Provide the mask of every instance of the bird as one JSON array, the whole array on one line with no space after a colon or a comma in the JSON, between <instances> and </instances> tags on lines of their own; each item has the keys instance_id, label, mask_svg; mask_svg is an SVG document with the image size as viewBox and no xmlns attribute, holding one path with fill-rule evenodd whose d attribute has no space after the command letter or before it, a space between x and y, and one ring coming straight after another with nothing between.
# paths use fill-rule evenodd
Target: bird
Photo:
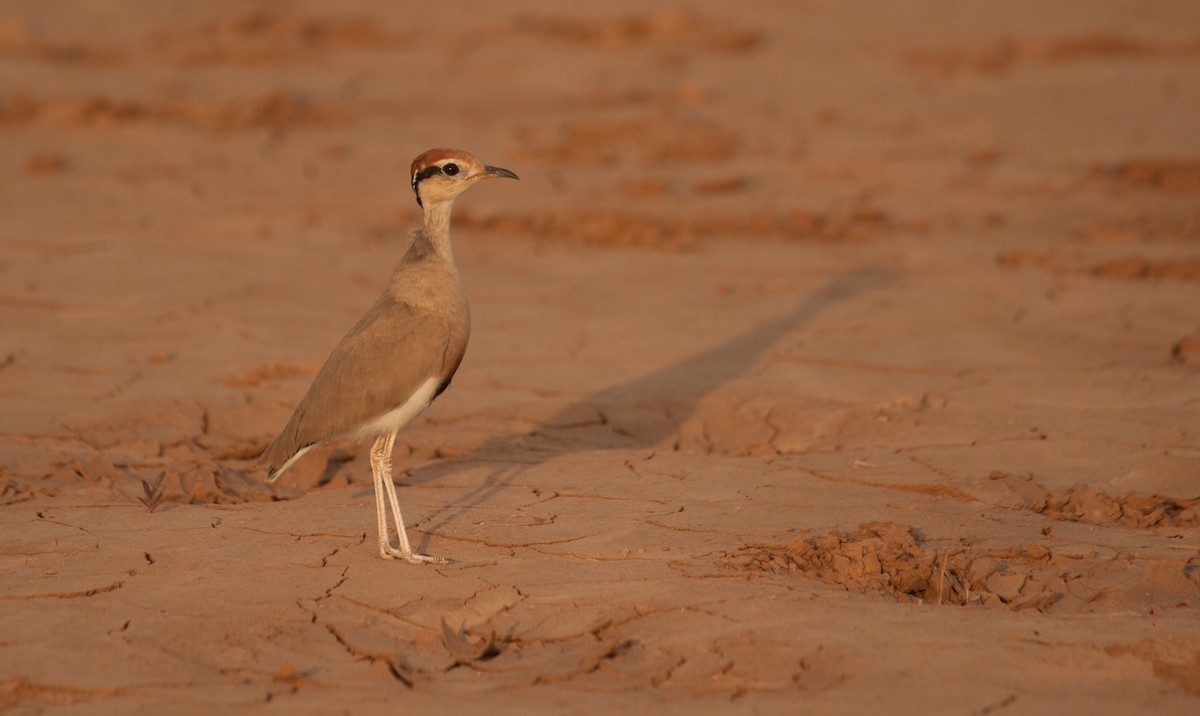
<instances>
[{"instance_id":1,"label":"bird","mask_svg":"<svg viewBox=\"0 0 1200 716\"><path fill-rule=\"evenodd\" d=\"M335 439L374 439L370 452L376 505L379 555L386 559L400 559L412 564L447 563L446 559L413 552L407 536L391 474L391 454L398 431L425 411L450 384L464 356L470 332L470 309L449 241L451 212L455 199L473 185L490 178L519 178L513 171L485 164L463 150L437 148L420 153L411 164L411 185L423 214L423 226L413 232L412 240L380 297L333 349L283 429L258 458L257 465L266 467L266 482L271 483L312 449ZM392 546L387 520L388 507L397 531L398 546Z\"/></svg>"}]
</instances>

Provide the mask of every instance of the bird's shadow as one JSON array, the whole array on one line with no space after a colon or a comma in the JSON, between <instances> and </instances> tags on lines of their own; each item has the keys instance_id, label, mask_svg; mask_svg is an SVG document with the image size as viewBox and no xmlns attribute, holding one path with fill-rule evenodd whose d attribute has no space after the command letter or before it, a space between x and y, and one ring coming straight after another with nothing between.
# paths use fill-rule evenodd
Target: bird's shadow
<instances>
[{"instance_id":1,"label":"bird's shadow","mask_svg":"<svg viewBox=\"0 0 1200 716\"><path fill-rule=\"evenodd\" d=\"M650 449L661 445L667 438L675 436L703 398L747 371L784 336L800 328L833 305L882 288L895 280L895 272L879 268L866 268L837 276L803 299L793 310L775 319L758 324L713 347L685 359L575 400L530 431L493 436L464 454L413 470L404 481L412 483L429 483L472 462L487 464L490 469L482 481L459 499L429 514L417 527L423 534L421 549L426 548L429 537L512 484L516 477L543 461L577 452L611 449ZM591 413L606 430L577 430L568 428ZM636 414L631 425L615 416ZM520 456L514 456L514 444L520 445Z\"/></svg>"}]
</instances>

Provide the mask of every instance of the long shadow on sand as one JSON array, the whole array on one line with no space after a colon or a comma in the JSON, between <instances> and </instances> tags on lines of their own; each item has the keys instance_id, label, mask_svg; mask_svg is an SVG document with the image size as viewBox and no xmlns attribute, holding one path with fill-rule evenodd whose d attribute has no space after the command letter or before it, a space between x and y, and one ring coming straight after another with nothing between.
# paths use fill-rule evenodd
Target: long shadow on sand
<instances>
[{"instance_id":1,"label":"long shadow on sand","mask_svg":"<svg viewBox=\"0 0 1200 716\"><path fill-rule=\"evenodd\" d=\"M466 454L415 470L404 481L426 483L473 461L495 466L482 482L457 501L428 515L417 527L421 533L434 533L510 485L517 476L544 460L576 452L596 450L652 448L677 435L682 424L692 415L702 398L743 374L786 334L796 331L832 305L887 286L895 277L891 271L871 268L840 275L800 302L792 311L774 320L759 324L712 348L619 385L606 388L569 404L529 433L496 435ZM591 425L593 429L571 429L580 426L582 416L584 426ZM514 443L521 445L520 455L514 455Z\"/></svg>"}]
</instances>

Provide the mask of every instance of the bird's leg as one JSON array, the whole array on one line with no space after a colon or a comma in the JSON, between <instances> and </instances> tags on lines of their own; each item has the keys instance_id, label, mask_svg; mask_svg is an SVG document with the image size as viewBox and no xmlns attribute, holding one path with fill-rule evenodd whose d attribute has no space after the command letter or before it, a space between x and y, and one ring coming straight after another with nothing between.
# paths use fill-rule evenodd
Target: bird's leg
<instances>
[{"instance_id":1,"label":"bird's leg","mask_svg":"<svg viewBox=\"0 0 1200 716\"><path fill-rule=\"evenodd\" d=\"M389 545L390 540L385 531L379 540L382 556L399 558L413 564L430 563L447 563L447 560L413 552L407 537L391 472L391 453L396 434L392 434L378 438L372 450L372 454L379 448L380 479L376 483L381 482L389 501L393 518L396 525L399 541L399 551ZM382 502L378 507L381 522L386 530L386 521L383 515Z\"/></svg>"},{"instance_id":2,"label":"bird's leg","mask_svg":"<svg viewBox=\"0 0 1200 716\"><path fill-rule=\"evenodd\" d=\"M374 443L370 451L370 461L372 470L377 513L377 533L378 545L381 557L390 558L389 550L391 550L386 518L384 490L383 482L384 478L382 463L385 445L390 441L389 436L380 436ZM390 481L390 475L386 478Z\"/></svg>"}]
</instances>

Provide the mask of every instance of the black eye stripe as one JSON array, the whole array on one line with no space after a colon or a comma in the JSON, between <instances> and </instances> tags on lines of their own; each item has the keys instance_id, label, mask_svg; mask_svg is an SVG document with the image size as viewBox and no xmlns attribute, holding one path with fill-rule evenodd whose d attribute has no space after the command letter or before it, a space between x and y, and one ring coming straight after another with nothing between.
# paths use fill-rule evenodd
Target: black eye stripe
<instances>
[{"instance_id":1,"label":"black eye stripe","mask_svg":"<svg viewBox=\"0 0 1200 716\"><path fill-rule=\"evenodd\" d=\"M412 184L413 191L417 196L418 205L421 205L421 202L418 187L421 181L440 172L441 168L435 165L424 168L424 169L413 175Z\"/></svg>"},{"instance_id":2,"label":"black eye stripe","mask_svg":"<svg viewBox=\"0 0 1200 716\"><path fill-rule=\"evenodd\" d=\"M461 171L461 167L457 164L453 162L448 162L440 166L436 165L431 165L414 174L412 181L412 187L414 192L417 196L418 205L423 205L419 193L419 185L421 181L434 175L441 173L447 176L455 176Z\"/></svg>"},{"instance_id":3,"label":"black eye stripe","mask_svg":"<svg viewBox=\"0 0 1200 716\"><path fill-rule=\"evenodd\" d=\"M423 180L440 172L441 168L435 165L425 168L414 175L412 183L415 191L418 184Z\"/></svg>"}]
</instances>

